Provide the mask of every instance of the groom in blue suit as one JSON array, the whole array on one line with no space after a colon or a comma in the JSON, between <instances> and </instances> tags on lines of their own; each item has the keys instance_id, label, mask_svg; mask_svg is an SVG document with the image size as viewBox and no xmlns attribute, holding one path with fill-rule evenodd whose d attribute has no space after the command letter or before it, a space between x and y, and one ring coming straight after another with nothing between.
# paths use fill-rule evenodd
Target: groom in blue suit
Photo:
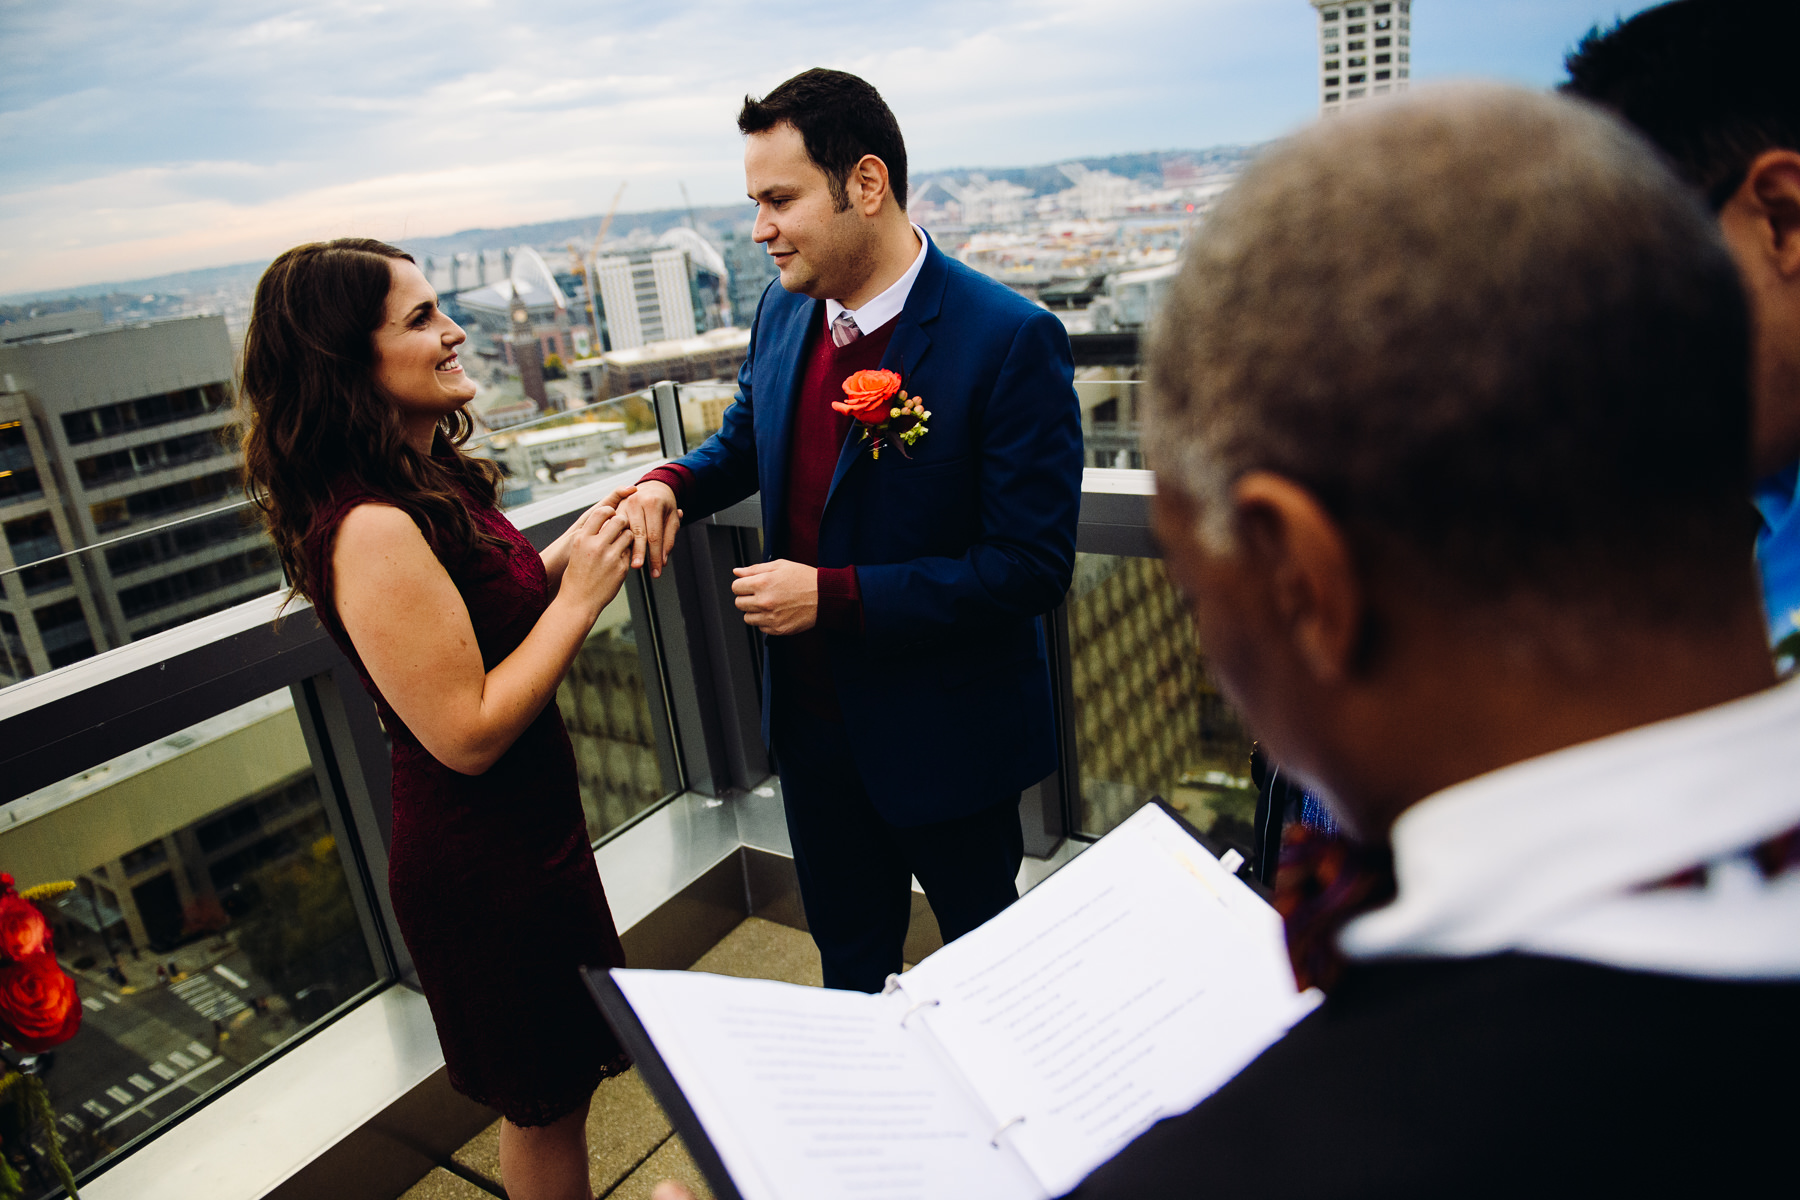
<instances>
[{"instance_id":1,"label":"groom in blue suit","mask_svg":"<svg viewBox=\"0 0 1800 1200\"><path fill-rule=\"evenodd\" d=\"M717 434L684 458L650 473L623 507L637 539L633 563L658 573L678 526L760 492L767 561L739 569L733 589L747 623L766 633L763 728L779 768L805 913L821 954L826 986L874 991L899 967L910 911L910 877L918 877L948 942L1009 905L1023 854L1019 793L1054 771L1058 756L1050 673L1039 617L1062 602L1072 576L1083 455L1069 338L1054 315L946 256L907 218L905 148L895 117L872 86L851 74L813 69L742 108L747 190L758 208L754 234L781 270L760 301L736 399ZM925 434L908 447L880 443L842 407L851 375L887 370L928 412Z\"/></svg>"}]
</instances>

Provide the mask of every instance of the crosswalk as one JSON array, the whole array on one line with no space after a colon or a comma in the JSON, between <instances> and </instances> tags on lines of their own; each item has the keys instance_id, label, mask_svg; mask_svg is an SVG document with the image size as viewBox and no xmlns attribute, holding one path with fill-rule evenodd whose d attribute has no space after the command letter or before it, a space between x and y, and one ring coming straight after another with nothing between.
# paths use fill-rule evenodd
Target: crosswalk
<instances>
[{"instance_id":1,"label":"crosswalk","mask_svg":"<svg viewBox=\"0 0 1800 1200\"><path fill-rule=\"evenodd\" d=\"M168 1094L215 1069L225 1062L212 1048L196 1040L167 1054L81 1104L81 1112L69 1111L60 1116L60 1124L77 1134L93 1126L106 1130L135 1115ZM250 1008L234 988L220 982L221 978L239 990L248 990L251 981L220 963L210 972L201 972L169 985L168 990L207 1021L222 1022ZM112 1004L124 1003L121 997L104 989L99 996L83 997L83 1006L93 1012L103 1012Z\"/></svg>"},{"instance_id":2,"label":"crosswalk","mask_svg":"<svg viewBox=\"0 0 1800 1200\"><path fill-rule=\"evenodd\" d=\"M222 1065L226 1061L199 1041L190 1041L183 1050L172 1052L147 1067L155 1080L140 1072L133 1072L125 1081L130 1087L118 1084L107 1087L102 1097L91 1098L80 1106L102 1130L116 1125L177 1088ZM75 1133L89 1128L89 1122L74 1112L62 1114L61 1123Z\"/></svg>"},{"instance_id":3,"label":"crosswalk","mask_svg":"<svg viewBox=\"0 0 1800 1200\"><path fill-rule=\"evenodd\" d=\"M169 990L209 1021L223 1020L245 1010L248 1006L236 992L224 986L209 974L197 974L169 986ZM246 981L239 986L248 986ZM220 967L221 974L226 968Z\"/></svg>"}]
</instances>

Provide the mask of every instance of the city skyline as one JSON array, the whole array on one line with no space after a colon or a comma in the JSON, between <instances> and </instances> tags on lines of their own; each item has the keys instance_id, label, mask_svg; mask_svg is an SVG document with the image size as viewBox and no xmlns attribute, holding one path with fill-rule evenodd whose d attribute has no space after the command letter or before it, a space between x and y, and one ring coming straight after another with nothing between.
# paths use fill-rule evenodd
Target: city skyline
<instances>
[{"instance_id":1,"label":"city skyline","mask_svg":"<svg viewBox=\"0 0 1800 1200\"><path fill-rule=\"evenodd\" d=\"M731 203L741 187L740 140L731 122L744 92L762 93L794 71L822 62L863 74L884 91L906 130L914 170L1013 165L1156 147L1261 142L1302 124L1317 111L1317 12L1303 0L1137 0L1104 8L1068 3L920 4L906 19L813 4L760 15L722 4L609 6L603 18L585 6L550 2L519 15L472 0L441 5L441 21L378 8L223 6L212 0L73 13L4 0L0 26L14 68L0 84L0 148L10 166L0 197L0 294L38 291L265 258L296 241L354 233L400 239L596 212L623 179L627 211L675 207L682 182L700 205ZM1477 75L1548 87L1561 77L1561 56L1587 30L1647 6L1575 0L1420 0L1414 14L1418 82Z\"/></svg>"}]
</instances>

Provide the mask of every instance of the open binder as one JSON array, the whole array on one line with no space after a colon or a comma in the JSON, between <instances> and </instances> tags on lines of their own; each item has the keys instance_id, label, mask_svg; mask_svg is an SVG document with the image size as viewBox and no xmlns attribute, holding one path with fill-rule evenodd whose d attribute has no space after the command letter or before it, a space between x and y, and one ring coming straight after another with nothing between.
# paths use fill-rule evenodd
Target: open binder
<instances>
[{"instance_id":1,"label":"open binder","mask_svg":"<svg viewBox=\"0 0 1800 1200\"><path fill-rule=\"evenodd\" d=\"M1296 990L1277 915L1164 810L1143 808L996 918L932 955L876 996L680 971L589 970L588 984L720 1200L948 1200L1041 1200L1064 1193L1156 1120L1185 1111L1230 1079L1317 1002Z\"/></svg>"}]
</instances>

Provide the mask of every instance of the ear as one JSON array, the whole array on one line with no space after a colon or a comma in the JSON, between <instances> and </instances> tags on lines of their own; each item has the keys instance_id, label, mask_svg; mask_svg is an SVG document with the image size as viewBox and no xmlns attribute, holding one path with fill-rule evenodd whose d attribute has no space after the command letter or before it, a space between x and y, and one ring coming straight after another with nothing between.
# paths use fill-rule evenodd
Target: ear
<instances>
[{"instance_id":1,"label":"ear","mask_svg":"<svg viewBox=\"0 0 1800 1200\"><path fill-rule=\"evenodd\" d=\"M1253 471L1240 478L1232 489L1233 515L1242 552L1264 576L1273 619L1287 631L1297 659L1322 684L1344 683L1357 672L1357 654L1367 601L1344 532L1312 494L1294 481L1272 472Z\"/></svg>"},{"instance_id":2,"label":"ear","mask_svg":"<svg viewBox=\"0 0 1800 1200\"><path fill-rule=\"evenodd\" d=\"M1800 280L1800 152L1787 149L1765 151L1750 163L1743 183L1727 203L1722 220L1754 221L1754 238L1758 249L1768 258L1770 267L1786 282Z\"/></svg>"},{"instance_id":3,"label":"ear","mask_svg":"<svg viewBox=\"0 0 1800 1200\"><path fill-rule=\"evenodd\" d=\"M887 166L879 157L866 153L851 170L846 183L846 191L852 207L865 217L872 217L878 215L889 192L890 184Z\"/></svg>"}]
</instances>

